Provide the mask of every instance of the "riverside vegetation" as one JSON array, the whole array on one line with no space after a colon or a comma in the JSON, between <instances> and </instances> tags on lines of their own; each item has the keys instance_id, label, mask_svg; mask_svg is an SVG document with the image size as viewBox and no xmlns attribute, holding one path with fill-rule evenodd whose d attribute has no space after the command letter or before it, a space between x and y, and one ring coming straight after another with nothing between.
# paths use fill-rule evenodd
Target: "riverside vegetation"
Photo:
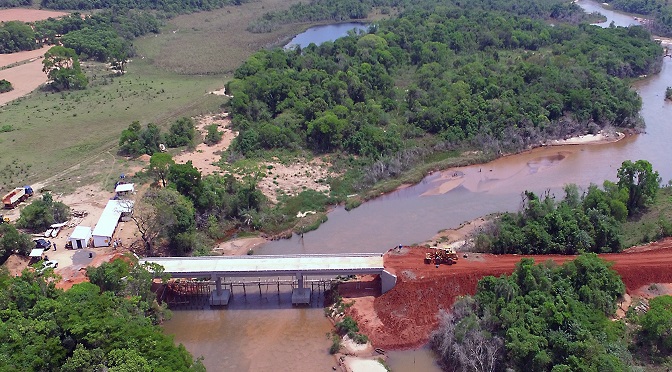
<instances>
[{"instance_id":1,"label":"riverside vegetation","mask_svg":"<svg viewBox=\"0 0 672 372\"><path fill-rule=\"evenodd\" d=\"M0 346L0 355L2 359L2 370L13 371L39 371L43 370L74 371L94 370L129 371L206 371L200 361L193 358L182 345L175 346L171 336L164 335L158 325L171 314L165 307L158 304L151 289L152 279L158 268L140 266L131 256L86 269L90 282L78 284L66 291L55 288L56 278L52 268L41 274L30 268L25 270L21 276L10 277L6 269L0 267L0 337L4 340Z\"/></svg>"},{"instance_id":2,"label":"riverside vegetation","mask_svg":"<svg viewBox=\"0 0 672 372\"><path fill-rule=\"evenodd\" d=\"M430 344L439 355L441 364L447 371L475 370L503 371L507 369L541 371L626 371L646 363L669 363L670 339L669 331L672 297L664 296L651 300L651 308L644 314L629 313L627 319L614 320L608 318L615 313L617 300L624 293L625 287L617 273L609 268L609 264L592 254L585 254L560 266L551 262L534 265L533 259L522 259L511 276L485 277L479 281L476 294L457 301L453 306L450 313L442 312L439 327L431 337Z\"/></svg>"},{"instance_id":3,"label":"riverside vegetation","mask_svg":"<svg viewBox=\"0 0 672 372\"><path fill-rule=\"evenodd\" d=\"M524 205L518 213L508 213L502 214L479 232L474 239L475 250L500 254L510 253L523 254L576 254L586 252L602 253L619 252L624 246L623 241L629 235L624 235L623 224L639 225L642 216L647 214L649 208L657 205L660 180L658 172L654 171L650 163L644 160L633 162L626 160L618 171L618 183L605 181L602 190L596 185L590 185L582 196L577 185L568 185L564 187L565 195L561 201L556 201L554 196L547 193L541 198L531 192L524 192ZM655 227L646 229L644 239L657 239L672 235L672 219L668 216L652 213L658 215ZM642 242L629 240L630 246ZM658 203L667 204L661 199Z\"/></svg>"}]
</instances>

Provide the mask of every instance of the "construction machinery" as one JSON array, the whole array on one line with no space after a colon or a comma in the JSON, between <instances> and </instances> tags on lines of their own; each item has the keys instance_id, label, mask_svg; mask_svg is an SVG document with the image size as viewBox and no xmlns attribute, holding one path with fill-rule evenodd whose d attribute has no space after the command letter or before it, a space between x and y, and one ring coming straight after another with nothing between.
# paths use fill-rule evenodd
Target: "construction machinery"
<instances>
[{"instance_id":1,"label":"construction machinery","mask_svg":"<svg viewBox=\"0 0 672 372\"><path fill-rule=\"evenodd\" d=\"M451 265L457 263L458 259L458 255L454 248L448 247L430 247L430 251L426 253L425 259L425 263L429 264L434 263L435 265L446 264Z\"/></svg>"}]
</instances>

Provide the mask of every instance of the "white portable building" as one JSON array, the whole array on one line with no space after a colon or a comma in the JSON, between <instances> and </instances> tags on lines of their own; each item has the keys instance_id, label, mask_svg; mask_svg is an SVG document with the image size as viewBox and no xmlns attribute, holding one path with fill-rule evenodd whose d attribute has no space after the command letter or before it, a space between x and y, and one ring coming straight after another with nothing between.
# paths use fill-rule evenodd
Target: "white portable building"
<instances>
[{"instance_id":1,"label":"white portable building","mask_svg":"<svg viewBox=\"0 0 672 372\"><path fill-rule=\"evenodd\" d=\"M133 201L129 200L109 200L101 216L92 233L94 247L110 246L115 229L122 216L129 215L133 209Z\"/></svg>"},{"instance_id":2,"label":"white portable building","mask_svg":"<svg viewBox=\"0 0 672 372\"><path fill-rule=\"evenodd\" d=\"M85 226L76 226L72 233L68 239L69 242L71 240L73 249L79 249L86 248L90 239L92 236L92 231L91 227Z\"/></svg>"},{"instance_id":3,"label":"white portable building","mask_svg":"<svg viewBox=\"0 0 672 372\"><path fill-rule=\"evenodd\" d=\"M132 183L126 183L124 184L120 184L116 186L115 191L116 195L120 197L134 192L134 184Z\"/></svg>"}]
</instances>

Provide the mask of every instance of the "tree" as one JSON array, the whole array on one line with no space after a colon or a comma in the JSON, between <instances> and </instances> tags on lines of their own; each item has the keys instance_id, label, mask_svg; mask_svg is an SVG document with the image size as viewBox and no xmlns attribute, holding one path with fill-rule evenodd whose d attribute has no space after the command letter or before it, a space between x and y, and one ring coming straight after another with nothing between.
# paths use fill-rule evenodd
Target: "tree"
<instances>
[{"instance_id":1,"label":"tree","mask_svg":"<svg viewBox=\"0 0 672 372\"><path fill-rule=\"evenodd\" d=\"M160 129L157 125L153 123L149 123L145 129L140 132L140 143L142 144L144 153L151 155L155 153L160 151L159 146L161 142L161 133Z\"/></svg>"},{"instance_id":2,"label":"tree","mask_svg":"<svg viewBox=\"0 0 672 372\"><path fill-rule=\"evenodd\" d=\"M200 191L201 175L200 171L196 168L195 168L190 160L183 164L172 164L169 169L168 174L168 179L180 194L191 197L192 200L196 200Z\"/></svg>"},{"instance_id":3,"label":"tree","mask_svg":"<svg viewBox=\"0 0 672 372\"><path fill-rule=\"evenodd\" d=\"M196 227L195 220L195 212L192 201L185 196L170 188L165 188L150 193L149 191L146 195L147 200L155 208L155 218L160 225L161 235L167 238L169 247L174 255L184 255L192 251L196 243L195 238Z\"/></svg>"},{"instance_id":4,"label":"tree","mask_svg":"<svg viewBox=\"0 0 672 372\"><path fill-rule=\"evenodd\" d=\"M73 49L60 46L55 46L46 51L43 61L43 70L52 81L50 85L57 90L83 89L88 85L88 80L82 71L80 66L78 57L76 53Z\"/></svg>"},{"instance_id":5,"label":"tree","mask_svg":"<svg viewBox=\"0 0 672 372\"><path fill-rule=\"evenodd\" d=\"M641 334L645 340L652 344L657 346L658 351L662 353L669 353L672 349L672 296L661 296L651 299L649 303L650 307L648 311L640 317L640 323L642 327Z\"/></svg>"},{"instance_id":6,"label":"tree","mask_svg":"<svg viewBox=\"0 0 672 372\"><path fill-rule=\"evenodd\" d=\"M175 162L172 158L170 154L158 152L152 155L150 159L149 166L150 172L154 174L158 183L159 179L162 183L162 187L166 187L166 178L168 174L169 169Z\"/></svg>"},{"instance_id":7,"label":"tree","mask_svg":"<svg viewBox=\"0 0 672 372\"><path fill-rule=\"evenodd\" d=\"M141 126L139 121L133 121L128 128L123 130L119 142L119 153L130 155L134 157L142 155L144 152L143 146L140 140Z\"/></svg>"},{"instance_id":8,"label":"tree","mask_svg":"<svg viewBox=\"0 0 672 372\"><path fill-rule=\"evenodd\" d=\"M17 220L17 226L19 227L41 232L48 228L51 224L63 222L68 220L70 213L70 208L62 202L54 202L50 193L45 193L41 200L37 200L32 203L21 210L19 220Z\"/></svg>"},{"instance_id":9,"label":"tree","mask_svg":"<svg viewBox=\"0 0 672 372\"><path fill-rule=\"evenodd\" d=\"M16 253L23 255L27 255L34 246L30 236L19 231L11 224L0 224L0 262L4 262L11 254Z\"/></svg>"},{"instance_id":10,"label":"tree","mask_svg":"<svg viewBox=\"0 0 672 372\"><path fill-rule=\"evenodd\" d=\"M193 145L196 132L194 127L194 123L192 119L187 117L184 117L179 119L171 125L168 135L166 137L166 144L170 147L188 146Z\"/></svg>"},{"instance_id":11,"label":"tree","mask_svg":"<svg viewBox=\"0 0 672 372\"><path fill-rule=\"evenodd\" d=\"M133 205L133 212L130 217L135 224L137 228L144 245L147 256L153 256L153 248L155 240L159 237L162 231L163 224L161 220L157 215L156 209L149 201L147 195Z\"/></svg>"},{"instance_id":12,"label":"tree","mask_svg":"<svg viewBox=\"0 0 672 372\"><path fill-rule=\"evenodd\" d=\"M629 216L633 214L645 207L653 201L660 185L660 177L658 171L653 171L651 163L645 160L639 160L633 163L632 161L626 159L622 164L617 173L619 187L628 190L628 195L627 206Z\"/></svg>"},{"instance_id":13,"label":"tree","mask_svg":"<svg viewBox=\"0 0 672 372\"><path fill-rule=\"evenodd\" d=\"M492 331L488 326L492 326L493 322L486 318L480 319L476 318L477 303L470 297L466 297L454 302L450 314L441 309L439 316L439 327L430 337L430 345L439 355L441 365L457 370L490 372L495 370L503 356L504 348L504 343L501 337L493 336Z\"/></svg>"}]
</instances>

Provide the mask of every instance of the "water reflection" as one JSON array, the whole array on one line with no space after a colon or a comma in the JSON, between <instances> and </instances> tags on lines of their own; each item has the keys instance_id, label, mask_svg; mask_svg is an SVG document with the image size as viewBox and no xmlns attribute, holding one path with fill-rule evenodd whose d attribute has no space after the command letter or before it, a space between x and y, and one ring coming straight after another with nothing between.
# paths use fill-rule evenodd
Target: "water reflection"
<instances>
[{"instance_id":1,"label":"water reflection","mask_svg":"<svg viewBox=\"0 0 672 372\"><path fill-rule=\"evenodd\" d=\"M302 48L307 46L312 43L318 45L327 41L334 41L341 37L347 36L349 31L362 32L367 31L368 25L367 23L350 22L348 23L344 23L311 27L302 33L295 36L285 47L285 49L290 49L298 46Z\"/></svg>"}]
</instances>

